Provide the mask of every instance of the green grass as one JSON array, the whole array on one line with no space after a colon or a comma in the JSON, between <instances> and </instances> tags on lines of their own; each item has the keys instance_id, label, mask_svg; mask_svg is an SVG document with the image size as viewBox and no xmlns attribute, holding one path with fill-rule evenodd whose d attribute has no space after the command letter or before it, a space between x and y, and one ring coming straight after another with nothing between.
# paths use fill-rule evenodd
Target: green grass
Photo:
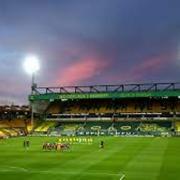
<instances>
[{"instance_id":1,"label":"green grass","mask_svg":"<svg viewBox=\"0 0 180 180\"><path fill-rule=\"evenodd\" d=\"M103 137L95 138L93 145L83 144L72 145L71 151L61 152L54 152L56 151L48 152L42 151L42 143L46 141L54 141L58 138L40 137L30 137L31 146L29 150L25 150L22 145L24 138L14 138L6 140L0 140L0 180L19 180L21 179L46 180L119 180L122 178L124 180L176 180L180 179L180 138L146 138L139 137L135 138L129 137L130 138L120 137ZM99 149L99 144L100 140L105 140L105 149ZM123 178L122 177L124 173L125 177Z\"/></svg>"}]
</instances>

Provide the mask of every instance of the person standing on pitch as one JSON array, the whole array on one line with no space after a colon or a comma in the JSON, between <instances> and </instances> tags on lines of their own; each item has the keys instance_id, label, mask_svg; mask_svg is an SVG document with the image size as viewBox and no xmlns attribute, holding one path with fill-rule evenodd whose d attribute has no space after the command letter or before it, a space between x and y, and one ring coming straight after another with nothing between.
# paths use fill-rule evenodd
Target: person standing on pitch
<instances>
[{"instance_id":1,"label":"person standing on pitch","mask_svg":"<svg viewBox=\"0 0 180 180\"><path fill-rule=\"evenodd\" d=\"M101 141L100 144L100 148L103 149L104 147L104 141Z\"/></svg>"},{"instance_id":2,"label":"person standing on pitch","mask_svg":"<svg viewBox=\"0 0 180 180\"><path fill-rule=\"evenodd\" d=\"M26 141L24 139L23 143L23 147L26 148Z\"/></svg>"},{"instance_id":3,"label":"person standing on pitch","mask_svg":"<svg viewBox=\"0 0 180 180\"><path fill-rule=\"evenodd\" d=\"M28 149L30 145L30 141L28 140L24 140L23 145L24 148Z\"/></svg>"},{"instance_id":4,"label":"person standing on pitch","mask_svg":"<svg viewBox=\"0 0 180 180\"><path fill-rule=\"evenodd\" d=\"M30 145L30 141L28 139L26 142L27 147L28 149Z\"/></svg>"}]
</instances>

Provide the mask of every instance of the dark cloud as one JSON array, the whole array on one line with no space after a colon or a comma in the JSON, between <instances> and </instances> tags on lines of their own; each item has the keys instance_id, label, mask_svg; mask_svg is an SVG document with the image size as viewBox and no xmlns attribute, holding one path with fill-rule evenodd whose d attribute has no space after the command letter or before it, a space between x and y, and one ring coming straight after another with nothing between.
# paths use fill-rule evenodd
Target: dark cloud
<instances>
[{"instance_id":1,"label":"dark cloud","mask_svg":"<svg viewBox=\"0 0 180 180\"><path fill-rule=\"evenodd\" d=\"M29 93L30 77L23 72L22 65L24 56L31 53L36 54L41 58L41 69L36 78L38 83L42 85L58 85L71 83L74 84L96 84L129 82L166 81L179 81L179 61L180 22L179 13L180 4L179 0L85 0L33 0L29 1L19 0L0 0L0 82L2 85L0 89L0 96L8 99L12 99L23 103L27 101L26 95ZM73 78L66 73L73 74ZM78 67L82 71L76 71ZM91 66L92 70L87 67ZM7 92L5 88L9 88Z\"/></svg>"}]
</instances>

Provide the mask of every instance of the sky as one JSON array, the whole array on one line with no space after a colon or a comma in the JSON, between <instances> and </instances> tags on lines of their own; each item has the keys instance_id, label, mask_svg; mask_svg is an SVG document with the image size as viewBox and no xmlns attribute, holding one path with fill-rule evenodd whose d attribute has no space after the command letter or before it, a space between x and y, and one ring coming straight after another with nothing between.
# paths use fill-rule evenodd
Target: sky
<instances>
[{"instance_id":1,"label":"sky","mask_svg":"<svg viewBox=\"0 0 180 180\"><path fill-rule=\"evenodd\" d=\"M15 104L28 104L27 96L30 92L31 78L24 70L22 65L24 60L27 55L35 55L39 58L41 68L37 73L35 79L39 86L89 85L100 84L113 84L132 83L155 82L178 82L180 79L180 0L0 0L0 104L14 103Z\"/></svg>"}]
</instances>

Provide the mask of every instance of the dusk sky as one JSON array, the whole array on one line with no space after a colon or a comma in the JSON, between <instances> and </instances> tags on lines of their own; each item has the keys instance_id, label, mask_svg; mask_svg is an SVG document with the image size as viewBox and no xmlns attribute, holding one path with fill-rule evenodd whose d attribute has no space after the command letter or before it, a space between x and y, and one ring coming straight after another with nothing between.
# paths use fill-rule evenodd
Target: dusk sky
<instances>
[{"instance_id":1,"label":"dusk sky","mask_svg":"<svg viewBox=\"0 0 180 180\"><path fill-rule=\"evenodd\" d=\"M12 103L17 104L28 104L27 96L30 92L31 78L23 69L22 64L26 55L33 54L39 56L41 67L35 78L39 86L87 85L100 84L112 84L150 82L159 82L180 81L180 0L0 0L0 104Z\"/></svg>"}]
</instances>

